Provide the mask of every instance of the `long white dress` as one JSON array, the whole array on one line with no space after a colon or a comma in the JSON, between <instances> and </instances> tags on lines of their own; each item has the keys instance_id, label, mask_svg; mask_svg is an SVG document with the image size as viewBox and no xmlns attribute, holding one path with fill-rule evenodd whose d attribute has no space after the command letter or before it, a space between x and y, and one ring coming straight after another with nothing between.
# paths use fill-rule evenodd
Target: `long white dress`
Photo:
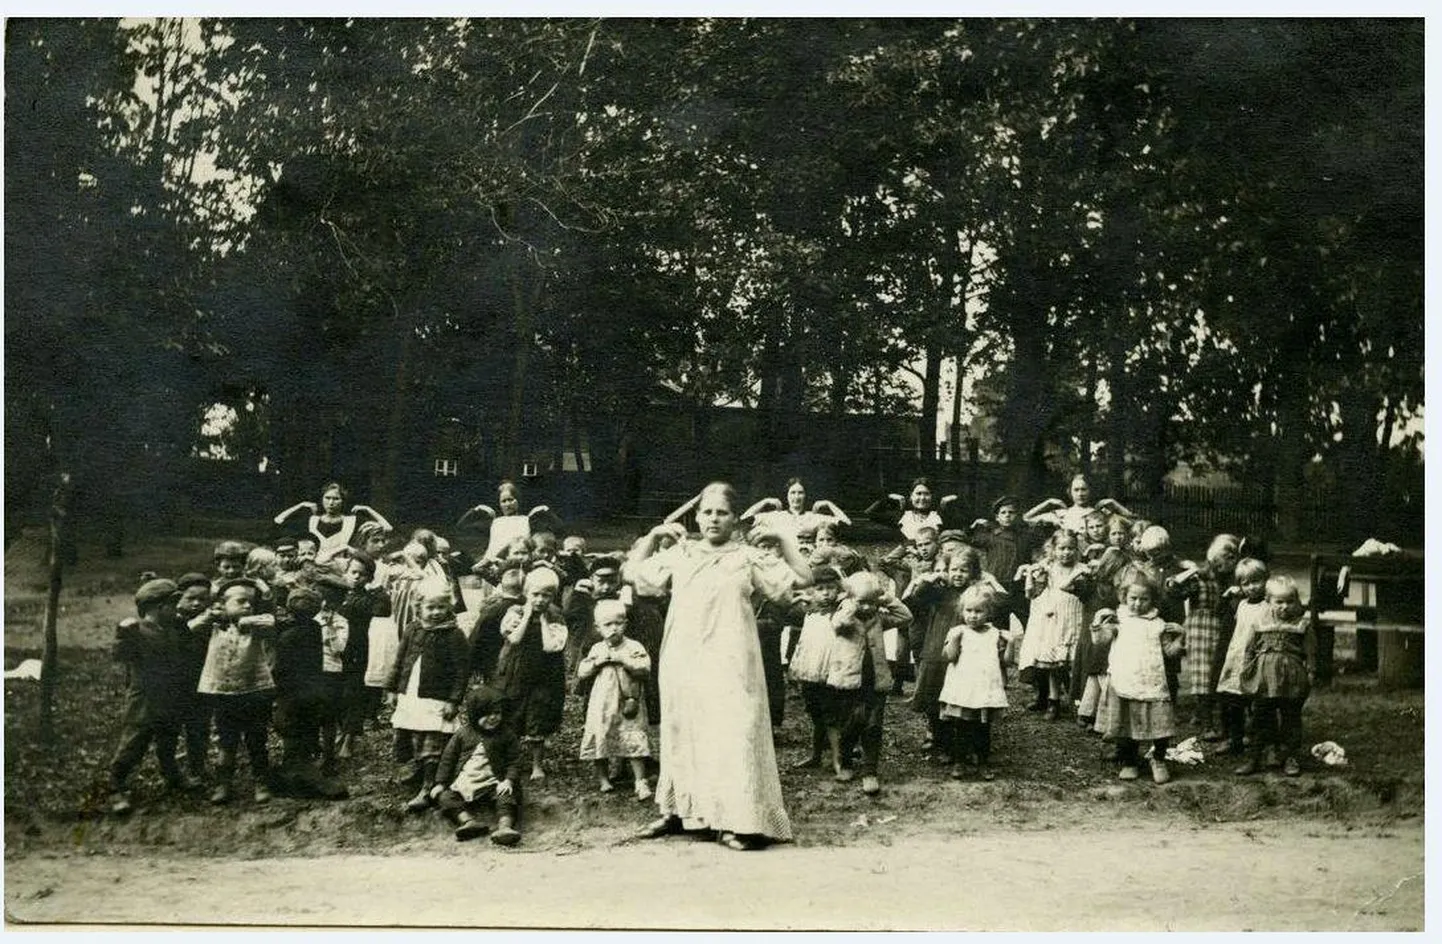
<instances>
[{"instance_id":1,"label":"long white dress","mask_svg":"<svg viewBox=\"0 0 1442 944\"><path fill-rule=\"evenodd\" d=\"M757 590L772 599L783 599L797 578L787 564L736 541L716 548L704 542L686 541L626 568L639 594L660 595L669 585L672 595L658 660L660 706L660 771L655 795L660 814L680 816L687 828L706 828L791 840L791 824L784 807L771 732L767 692L751 598Z\"/></svg>"}]
</instances>

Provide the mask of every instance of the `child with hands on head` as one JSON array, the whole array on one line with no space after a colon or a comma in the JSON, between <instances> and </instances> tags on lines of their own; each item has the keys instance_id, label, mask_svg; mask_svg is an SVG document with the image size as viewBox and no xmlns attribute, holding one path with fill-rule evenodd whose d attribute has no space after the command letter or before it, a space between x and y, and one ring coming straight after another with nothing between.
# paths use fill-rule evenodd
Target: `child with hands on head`
<instances>
[{"instance_id":1,"label":"child with hands on head","mask_svg":"<svg viewBox=\"0 0 1442 944\"><path fill-rule=\"evenodd\" d=\"M210 799L213 804L229 803L237 759L236 752L243 742L247 752L254 784L254 799L259 804L271 800L269 756L267 738L275 692L272 670L275 660L276 620L274 614L266 611L261 586L252 578L238 577L222 582L211 608L189 623L191 631L210 635L197 691L210 696L219 746L216 769L216 785Z\"/></svg>"},{"instance_id":2,"label":"child with hands on head","mask_svg":"<svg viewBox=\"0 0 1442 944\"><path fill-rule=\"evenodd\" d=\"M499 624L503 645L498 658L495 685L509 701L509 721L529 750L532 765L531 780L540 781L546 777L543 765L546 739L559 731L566 692L565 651L569 634L557 602L560 578L553 569L541 567L526 573L523 584L524 602L509 609Z\"/></svg>"},{"instance_id":3,"label":"child with hands on head","mask_svg":"<svg viewBox=\"0 0 1442 944\"><path fill-rule=\"evenodd\" d=\"M927 720L928 736L921 746L924 753L936 751L938 758L944 757L952 740L952 721L941 717L939 699L944 683L948 664L943 652L947 632L960 622L960 595L968 586L986 581L978 552L969 547L940 559L938 570L918 577L903 591L902 600L914 615L910 643L913 660L917 668L917 679L911 702L912 708Z\"/></svg>"},{"instance_id":4,"label":"child with hands on head","mask_svg":"<svg viewBox=\"0 0 1442 944\"><path fill-rule=\"evenodd\" d=\"M886 699L893 686L885 651L885 630L911 621L911 611L883 587L882 581L872 573L861 571L846 576L841 583L842 598L830 620L835 636L827 667L826 677L828 713L826 733L837 781L849 781L854 775L847 765L854 747L860 746L862 792L872 796L880 791L878 772Z\"/></svg>"},{"instance_id":5,"label":"child with hands on head","mask_svg":"<svg viewBox=\"0 0 1442 944\"><path fill-rule=\"evenodd\" d=\"M818 767L827 753L832 712L828 706L827 681L832 650L836 637L832 621L840 600L842 575L832 552L814 554L811 560L812 586L796 594L796 600L804 611L797 643L789 662L789 676L798 684L806 711L812 725L811 752L792 766L799 768ZM839 777L842 767L832 745L833 770Z\"/></svg>"},{"instance_id":6,"label":"child with hands on head","mask_svg":"<svg viewBox=\"0 0 1442 944\"><path fill-rule=\"evenodd\" d=\"M403 780L420 791L405 805L412 812L423 810L430 804L429 790L448 737L458 729L457 714L469 680L469 650L465 636L456 623L449 588L434 588L419 598L415 616L402 633L397 656L387 687L387 701L396 708L391 718L395 732L396 760L410 768Z\"/></svg>"},{"instance_id":7,"label":"child with hands on head","mask_svg":"<svg viewBox=\"0 0 1442 944\"><path fill-rule=\"evenodd\" d=\"M1048 540L1046 560L1028 569L1025 583L1027 595L1032 599L1030 616L1018 655L1018 666L1024 679L1030 679L1037 689L1037 700L1033 708L1044 709L1046 720L1056 720L1061 708L1069 702L1069 676L1077 639L1084 626L1084 596L1090 593L1091 571L1081 559L1080 538L1074 533L1061 528Z\"/></svg>"},{"instance_id":8,"label":"child with hands on head","mask_svg":"<svg viewBox=\"0 0 1442 944\"><path fill-rule=\"evenodd\" d=\"M952 778L961 779L963 762L969 759L976 774L985 781L995 778L990 763L993 723L1008 706L1001 666L1001 657L1006 645L1006 634L992 623L993 616L998 610L996 593L984 584L974 584L963 591L959 599L961 623L947 631L943 651L947 666L945 678L939 697L941 717L955 721L951 748Z\"/></svg>"},{"instance_id":9,"label":"child with hands on head","mask_svg":"<svg viewBox=\"0 0 1442 944\"><path fill-rule=\"evenodd\" d=\"M635 795L638 800L647 800L652 796L645 772L646 759L651 756L646 706L643 690L651 671L651 661L644 647L637 641L626 638L627 612L623 603L614 599L603 599L595 604L595 628L602 638L592 646L577 667L577 679L592 679L580 749L580 759L594 761L597 767L601 793L612 792L612 766L624 760L629 763L633 774Z\"/></svg>"},{"instance_id":10,"label":"child with hands on head","mask_svg":"<svg viewBox=\"0 0 1442 944\"><path fill-rule=\"evenodd\" d=\"M1266 565L1256 558L1245 558L1237 563L1234 572L1236 587L1225 592L1224 596L1235 603L1231 632L1227 639L1217 677L1216 692L1222 730L1225 740L1221 749L1233 757L1242 757L1245 751L1245 738L1252 700L1242 687L1241 678L1249 645L1256 630L1271 621L1271 611L1266 602L1266 585L1269 574ZM1257 770L1256 758L1249 757L1233 771L1239 775L1249 775Z\"/></svg>"},{"instance_id":11,"label":"child with hands on head","mask_svg":"<svg viewBox=\"0 0 1442 944\"><path fill-rule=\"evenodd\" d=\"M1109 644L1109 681L1106 736L1117 743L1121 763L1120 780L1137 780L1140 760L1139 741L1152 742L1151 770L1154 782L1161 785L1172 779L1166 763L1166 752L1175 730L1174 712L1166 679L1165 660L1182 654L1184 634L1180 625L1163 621L1156 606L1161 590L1147 574L1136 570L1128 575L1121 587L1121 604L1116 611L1099 610L1090 629L1097 640Z\"/></svg>"},{"instance_id":12,"label":"child with hands on head","mask_svg":"<svg viewBox=\"0 0 1442 944\"><path fill-rule=\"evenodd\" d=\"M1267 618L1258 626L1247 644L1239 684L1243 694L1252 700L1252 744L1246 765L1257 769L1263 750L1280 752L1284 776L1299 776L1302 747L1302 709L1310 690L1310 681L1315 649L1311 621L1301 603L1297 584L1290 576L1278 575L1266 580Z\"/></svg>"}]
</instances>

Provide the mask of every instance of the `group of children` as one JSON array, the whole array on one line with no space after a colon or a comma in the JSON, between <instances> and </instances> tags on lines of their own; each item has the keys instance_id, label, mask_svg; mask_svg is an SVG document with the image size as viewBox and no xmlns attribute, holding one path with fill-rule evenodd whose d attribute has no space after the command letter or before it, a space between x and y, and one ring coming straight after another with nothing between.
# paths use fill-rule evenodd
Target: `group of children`
<instances>
[{"instance_id":1,"label":"group of children","mask_svg":"<svg viewBox=\"0 0 1442 944\"><path fill-rule=\"evenodd\" d=\"M498 506L471 509L492 518L487 550L474 562L424 528L395 550L389 523L364 505L343 514L345 492L332 482L317 505L302 503L277 516L277 524L310 507L305 534L260 547L227 540L215 548L215 573L146 580L135 594L137 615L117 628L117 656L130 670L126 713L110 780L112 810L129 812L128 779L153 743L163 778L174 789L197 790L209 779L212 803L229 803L243 746L258 804L273 795L342 798L341 767L386 702L409 811L438 808L462 840L485 834L502 846L518 842L524 780L544 781L546 744L560 728L569 693L585 704L580 759L594 763L600 791L610 793L624 773L640 801L651 797L648 765L660 709L655 674L668 601L622 583L619 558L587 554L584 539L543 530L544 505L522 514L514 485L502 484ZM1009 705L1006 682L1013 668L1037 691L1033 707L1052 719L1074 706L1077 723L1114 743L1122 779L1137 779L1145 743L1154 781L1164 784L1179 699L1189 699L1205 735L1239 758L1238 774L1255 772L1275 749L1287 775L1297 774L1311 649L1295 586L1225 534L1214 540L1203 564L1178 561L1165 530L1077 500L1061 514L1045 503L1023 514L1017 500L1005 496L967 529L947 529L927 507L930 487L918 482L900 523L906 542L874 563L838 540L846 516L833 506L802 532L813 581L782 603L757 596L754 607L773 727L782 723L788 682L798 688L812 727L811 749L797 761L877 794L886 702L913 679L910 704L928 724L924 751L950 764L952 776L991 779L992 727ZM773 528L757 526L748 539L765 553L782 553ZM272 767L267 743L272 727L281 740L282 760ZM217 746L213 772L208 767L212 724Z\"/></svg>"}]
</instances>

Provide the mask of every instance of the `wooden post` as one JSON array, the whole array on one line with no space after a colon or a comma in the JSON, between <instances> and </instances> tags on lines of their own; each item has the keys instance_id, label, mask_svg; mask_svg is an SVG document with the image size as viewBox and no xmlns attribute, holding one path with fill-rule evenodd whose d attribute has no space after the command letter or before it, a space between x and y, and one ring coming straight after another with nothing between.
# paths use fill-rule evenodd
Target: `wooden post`
<instances>
[{"instance_id":1,"label":"wooden post","mask_svg":"<svg viewBox=\"0 0 1442 944\"><path fill-rule=\"evenodd\" d=\"M49 547L49 587L43 625L44 640L41 664L39 730L41 742L49 745L54 737L53 706L58 656L57 622L63 565L63 545L71 486L71 475L61 471L52 499L49 517L50 536Z\"/></svg>"}]
</instances>

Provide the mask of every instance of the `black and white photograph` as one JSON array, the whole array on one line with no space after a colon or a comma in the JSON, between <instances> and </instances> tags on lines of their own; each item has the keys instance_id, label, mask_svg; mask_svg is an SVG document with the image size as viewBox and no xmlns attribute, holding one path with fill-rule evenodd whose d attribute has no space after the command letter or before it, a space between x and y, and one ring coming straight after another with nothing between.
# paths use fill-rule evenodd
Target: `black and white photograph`
<instances>
[{"instance_id":1,"label":"black and white photograph","mask_svg":"<svg viewBox=\"0 0 1442 944\"><path fill-rule=\"evenodd\" d=\"M12 16L4 20L4 902L9 929L125 927L751 931L1421 931L1425 928L1425 19L1411 16L900 15L801 15L778 14L403 16Z\"/></svg>"}]
</instances>

